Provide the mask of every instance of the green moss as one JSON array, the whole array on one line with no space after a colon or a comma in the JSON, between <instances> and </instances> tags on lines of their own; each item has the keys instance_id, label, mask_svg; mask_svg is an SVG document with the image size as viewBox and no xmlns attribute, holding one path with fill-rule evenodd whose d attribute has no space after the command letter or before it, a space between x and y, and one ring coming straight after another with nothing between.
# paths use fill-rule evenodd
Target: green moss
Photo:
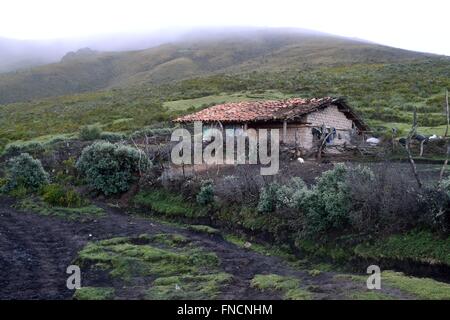
<instances>
[{"instance_id":1,"label":"green moss","mask_svg":"<svg viewBox=\"0 0 450 320\"><path fill-rule=\"evenodd\" d=\"M299 259L292 253L287 245L273 245L249 242L244 237L233 234L225 234L224 237L225 240L239 247L254 251L267 256L275 256L283 259L288 262L291 267L300 269L304 269L304 261Z\"/></svg>"},{"instance_id":2,"label":"green moss","mask_svg":"<svg viewBox=\"0 0 450 320\"><path fill-rule=\"evenodd\" d=\"M327 259L331 258L334 262L339 263L348 261L351 257L351 250L345 247L336 244L326 243L320 243L304 239L297 239L295 242L296 247L307 256L319 258L323 258Z\"/></svg>"},{"instance_id":3,"label":"green moss","mask_svg":"<svg viewBox=\"0 0 450 320\"><path fill-rule=\"evenodd\" d=\"M185 201L181 195L176 195L169 192L165 190L151 190L153 191L142 192L138 193L134 198L134 203L140 206L148 207L151 210L157 213L165 215L169 217L197 217L204 216L206 213L203 208L198 207L194 205L189 204Z\"/></svg>"},{"instance_id":4,"label":"green moss","mask_svg":"<svg viewBox=\"0 0 450 320\"><path fill-rule=\"evenodd\" d=\"M315 277L320 275L321 273L322 275L322 271L317 269L311 269L313 270L309 270L308 273L311 276Z\"/></svg>"},{"instance_id":5,"label":"green moss","mask_svg":"<svg viewBox=\"0 0 450 320\"><path fill-rule=\"evenodd\" d=\"M81 288L76 290L74 294L73 298L77 300L109 300L114 298L114 294L115 292L114 288L104 287L83 287Z\"/></svg>"},{"instance_id":6,"label":"green moss","mask_svg":"<svg viewBox=\"0 0 450 320\"><path fill-rule=\"evenodd\" d=\"M379 240L372 244L362 244L357 246L354 251L356 255L366 258L374 258L378 259L385 258L404 260L405 259L410 259L416 261L434 264L439 263L450 265L450 237L446 238L440 238L427 231L415 231L400 235L394 235L385 239Z\"/></svg>"},{"instance_id":7,"label":"green moss","mask_svg":"<svg viewBox=\"0 0 450 320\"><path fill-rule=\"evenodd\" d=\"M157 234L150 237L149 236L149 241L156 243L158 243L173 247L178 247L178 246L187 244L189 241L185 236L178 234Z\"/></svg>"},{"instance_id":8,"label":"green moss","mask_svg":"<svg viewBox=\"0 0 450 320\"><path fill-rule=\"evenodd\" d=\"M133 238L121 237L88 243L79 253L77 262L85 269L90 268L105 270L117 281L123 281L124 285L134 290L149 299L215 299L221 291L231 280L232 276L219 270L219 260L216 254L191 246L185 246L188 241L184 236L165 234L158 234L154 236L143 235ZM155 247L160 244L165 247Z\"/></svg>"},{"instance_id":9,"label":"green moss","mask_svg":"<svg viewBox=\"0 0 450 320\"><path fill-rule=\"evenodd\" d=\"M261 274L254 277L251 282L251 286L258 289L263 291L267 290L276 291L280 291L284 299L295 300L308 300L312 298L311 293L306 290L300 288L300 281L294 277L290 277L273 274L263 275Z\"/></svg>"},{"instance_id":10,"label":"green moss","mask_svg":"<svg viewBox=\"0 0 450 320\"><path fill-rule=\"evenodd\" d=\"M23 211L31 211L46 216L55 216L66 219L71 220L81 220L87 218L92 218L104 216L105 212L102 208L100 208L94 205L89 205L77 208L51 206L40 199L41 198L26 198L20 201L17 205L18 208Z\"/></svg>"},{"instance_id":11,"label":"green moss","mask_svg":"<svg viewBox=\"0 0 450 320\"><path fill-rule=\"evenodd\" d=\"M203 268L214 268L218 266L219 262L217 255L211 252L206 252L198 248L194 248L175 250L175 248L159 248L149 244L142 243L142 238L115 238L87 244L84 249L79 252L79 260L82 265L86 265L102 263L108 265L112 276L128 281L135 277L148 276L169 276L186 273L187 274L197 273ZM160 234L154 240L157 242L163 238ZM166 238L164 238L164 243L167 243ZM169 243L173 245L174 241Z\"/></svg>"},{"instance_id":12,"label":"green moss","mask_svg":"<svg viewBox=\"0 0 450 320\"><path fill-rule=\"evenodd\" d=\"M221 288L224 284L229 283L232 278L232 276L226 273L213 273L215 274L199 275L191 275L164 277L158 278L153 282L152 286L147 293L147 298L160 300L187 299L191 300L204 299L215 299L219 295Z\"/></svg>"},{"instance_id":13,"label":"green moss","mask_svg":"<svg viewBox=\"0 0 450 320\"><path fill-rule=\"evenodd\" d=\"M435 280L427 278L421 278L411 277L407 276L402 273L395 272L391 271L384 271L381 276L382 286L383 282L391 286L399 289L405 292L416 296L421 299L440 300L450 300L450 284L439 282Z\"/></svg>"},{"instance_id":14,"label":"green moss","mask_svg":"<svg viewBox=\"0 0 450 320\"><path fill-rule=\"evenodd\" d=\"M353 292L347 296L349 297L347 298L354 300L391 300L394 298L382 292L374 290L368 290L366 291Z\"/></svg>"},{"instance_id":15,"label":"green moss","mask_svg":"<svg viewBox=\"0 0 450 320\"><path fill-rule=\"evenodd\" d=\"M212 235L216 235L220 234L220 232L219 230L206 225L189 225L187 228L187 229L195 232L204 233Z\"/></svg>"}]
</instances>

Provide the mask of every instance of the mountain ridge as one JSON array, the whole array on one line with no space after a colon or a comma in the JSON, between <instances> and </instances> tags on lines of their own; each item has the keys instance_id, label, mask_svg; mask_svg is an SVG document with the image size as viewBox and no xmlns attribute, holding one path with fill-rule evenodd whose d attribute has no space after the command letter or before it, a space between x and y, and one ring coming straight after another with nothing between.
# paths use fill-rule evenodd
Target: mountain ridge
<instances>
[{"instance_id":1,"label":"mountain ridge","mask_svg":"<svg viewBox=\"0 0 450 320\"><path fill-rule=\"evenodd\" d=\"M11 103L55 96L87 92L105 89L164 84L169 82L222 73L245 73L259 71L305 70L309 69L364 64L407 63L414 61L428 59L442 59L447 57L432 54L409 51L344 37L317 32L299 31L288 29L254 29L243 32L233 31L216 34L198 35L194 33L184 39L165 43L149 49L118 52L103 52L89 49L89 54L68 53L59 62L8 73L0 74L0 104Z\"/></svg>"}]
</instances>

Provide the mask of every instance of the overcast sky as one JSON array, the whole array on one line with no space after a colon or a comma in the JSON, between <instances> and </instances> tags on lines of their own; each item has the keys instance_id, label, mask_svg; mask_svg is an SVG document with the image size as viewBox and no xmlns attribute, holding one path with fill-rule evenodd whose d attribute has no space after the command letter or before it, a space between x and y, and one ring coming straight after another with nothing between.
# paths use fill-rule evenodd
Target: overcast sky
<instances>
[{"instance_id":1,"label":"overcast sky","mask_svg":"<svg viewBox=\"0 0 450 320\"><path fill-rule=\"evenodd\" d=\"M450 55L449 33L450 29L450 1L444 0L297 0L152 0L0 0L0 37L23 39L48 39L78 37L115 33L144 32L176 27L241 26L282 27L296 27L312 29L340 35L360 38L400 48Z\"/></svg>"}]
</instances>

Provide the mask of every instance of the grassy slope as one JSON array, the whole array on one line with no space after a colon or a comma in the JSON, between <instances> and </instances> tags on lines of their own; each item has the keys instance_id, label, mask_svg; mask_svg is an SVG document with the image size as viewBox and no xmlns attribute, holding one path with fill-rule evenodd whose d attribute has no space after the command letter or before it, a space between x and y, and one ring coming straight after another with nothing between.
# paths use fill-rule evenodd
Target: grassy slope
<instances>
[{"instance_id":1,"label":"grassy slope","mask_svg":"<svg viewBox=\"0 0 450 320\"><path fill-rule=\"evenodd\" d=\"M0 146L15 140L27 140L44 135L75 132L83 124L101 123L107 131L124 131L136 129L163 120L168 120L183 112L190 112L192 108L204 107L212 104L232 101L254 99L278 99L294 95L307 97L329 95L346 96L355 109L360 112L373 128L381 125L396 126L405 132L409 129L412 108L417 107L419 111L419 132L426 134L441 133L442 127L432 129L446 121L441 113L444 99L443 88L450 87L450 63L444 60L417 63L384 65L359 65L316 69L305 72L265 72L237 75L221 75L203 78L197 78L160 86L138 87L104 91L51 98L30 102L24 102L0 106Z\"/></svg>"},{"instance_id":2,"label":"grassy slope","mask_svg":"<svg viewBox=\"0 0 450 320\"><path fill-rule=\"evenodd\" d=\"M52 64L6 74L0 75L0 103L24 101L31 99L92 91L105 88L155 84L217 73L227 73L260 71L303 70L324 66L343 66L357 64L392 63L405 63L416 59L423 60L433 56L327 35L312 35L300 32L280 31L249 31L241 34L233 33L207 39L200 39L163 45L146 50L116 53L103 53L93 52L77 55L64 59L59 63Z\"/></svg>"},{"instance_id":3,"label":"grassy slope","mask_svg":"<svg viewBox=\"0 0 450 320\"><path fill-rule=\"evenodd\" d=\"M62 95L58 97L0 105L0 149L8 142L18 140L28 140L45 135L74 133L81 125L99 123L108 131L131 131L156 122L169 120L179 114L218 103L254 99L277 99L293 96L311 97L328 95L346 96L353 107L361 113L372 127L395 126L406 132L409 127L413 108L419 108L419 132L426 134L442 133L443 117L444 88L450 87L450 58L431 56L339 38L322 37L318 38L302 35L260 33L249 40L247 37L169 44L147 50L123 53L90 53L66 59L63 63L44 66L31 70L0 76L0 100L7 101L50 95ZM61 94L88 91L111 86L125 86L120 88L70 95ZM191 78L181 81L170 81L182 78Z\"/></svg>"}]
</instances>

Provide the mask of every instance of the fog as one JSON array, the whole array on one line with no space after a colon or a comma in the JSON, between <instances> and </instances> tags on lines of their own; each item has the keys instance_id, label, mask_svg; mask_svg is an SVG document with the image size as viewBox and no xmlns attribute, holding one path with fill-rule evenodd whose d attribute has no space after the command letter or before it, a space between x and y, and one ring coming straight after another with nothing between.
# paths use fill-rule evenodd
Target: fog
<instances>
[{"instance_id":1,"label":"fog","mask_svg":"<svg viewBox=\"0 0 450 320\"><path fill-rule=\"evenodd\" d=\"M288 32L312 35L324 35L324 33L306 29L291 28L271 28L249 27L216 27L183 27L161 29L156 31L137 33L122 33L70 38L64 39L42 40L20 40L4 38L0 38L0 72L7 72L60 61L63 56L69 52L76 51L82 48L88 48L98 51L125 51L146 49L163 44L184 41L198 41L212 39L219 39L222 37L242 37L255 35L255 32L281 32L285 34Z\"/></svg>"},{"instance_id":2,"label":"fog","mask_svg":"<svg viewBox=\"0 0 450 320\"><path fill-rule=\"evenodd\" d=\"M180 0L151 1L143 0L39 0L3 0L1 8L2 16L0 20L0 71L28 65L58 61L66 52L88 47L96 50L109 51L143 49L166 42L179 40L194 30L200 30L204 34L209 30L225 30L238 27L279 28L301 28L362 39L403 49L450 55L450 42L444 41L447 37L450 2L437 0L380 0L376 1L346 0L229 0L225 1L199 0L184 1Z\"/></svg>"}]
</instances>

